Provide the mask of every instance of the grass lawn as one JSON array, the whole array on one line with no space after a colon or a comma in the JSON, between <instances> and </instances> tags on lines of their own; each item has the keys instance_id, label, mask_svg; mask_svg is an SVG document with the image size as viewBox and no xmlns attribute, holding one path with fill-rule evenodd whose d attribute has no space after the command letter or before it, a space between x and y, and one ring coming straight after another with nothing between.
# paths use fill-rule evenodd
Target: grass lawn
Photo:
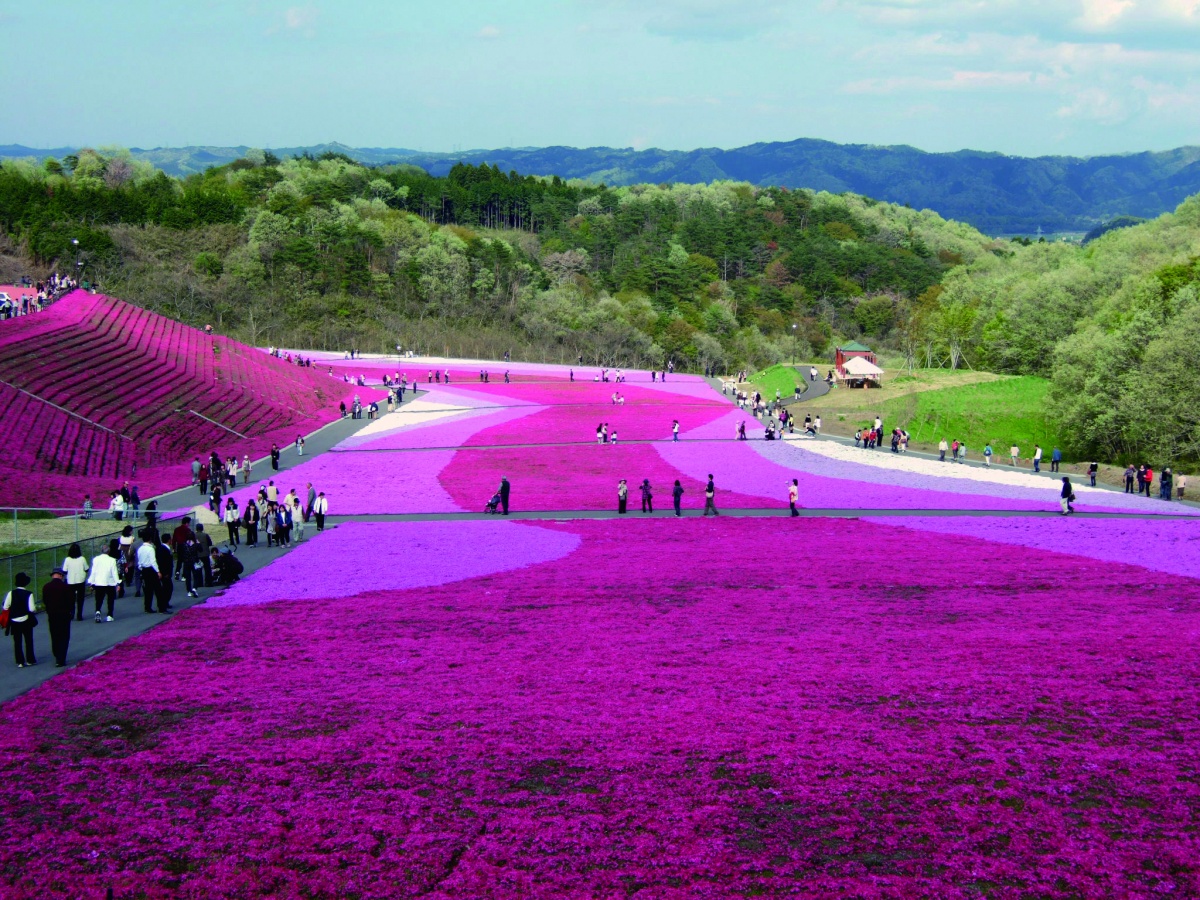
<instances>
[{"instance_id":1,"label":"grass lawn","mask_svg":"<svg viewBox=\"0 0 1200 900\"><path fill-rule=\"evenodd\" d=\"M886 366L883 387L876 389L860 389L836 388L828 394L805 403L806 408L843 412L859 410L872 415L890 400L918 393L987 382L999 381L1008 377L986 372L962 370L951 371L946 369L917 369L913 375L898 374L903 370Z\"/></svg>"},{"instance_id":2,"label":"grass lawn","mask_svg":"<svg viewBox=\"0 0 1200 900\"><path fill-rule=\"evenodd\" d=\"M796 385L801 383L801 377L794 366L785 364L777 364L749 376L749 382L753 390L759 391L769 401L775 399L775 393L777 389L783 398L790 399L793 395Z\"/></svg>"},{"instance_id":3,"label":"grass lawn","mask_svg":"<svg viewBox=\"0 0 1200 900\"><path fill-rule=\"evenodd\" d=\"M1040 443L1048 460L1052 446L1062 445L1054 427L1045 417L1045 408L1049 381L1034 377L1014 377L982 383L921 392L886 400L879 408L887 427L897 424L909 432L914 443L933 445L941 439L965 441L975 457L989 441L998 455L1007 456L1009 447L1014 443L1021 447L1021 457L1030 456L1034 443ZM861 422L848 417L844 425L851 427L869 423L869 417L861 415Z\"/></svg>"}]
</instances>

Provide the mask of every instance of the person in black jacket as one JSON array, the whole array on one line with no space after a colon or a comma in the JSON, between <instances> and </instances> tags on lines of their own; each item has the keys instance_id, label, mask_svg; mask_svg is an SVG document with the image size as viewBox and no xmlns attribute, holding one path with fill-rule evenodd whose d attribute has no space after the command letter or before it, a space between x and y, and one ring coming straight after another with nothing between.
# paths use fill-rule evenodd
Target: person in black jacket
<instances>
[{"instance_id":1,"label":"person in black jacket","mask_svg":"<svg viewBox=\"0 0 1200 900\"><path fill-rule=\"evenodd\" d=\"M271 464L273 470L278 471L279 469L279 465L281 452L277 444L273 444L270 453Z\"/></svg>"},{"instance_id":2,"label":"person in black jacket","mask_svg":"<svg viewBox=\"0 0 1200 900\"><path fill-rule=\"evenodd\" d=\"M173 580L170 575L174 568L174 558L170 549L157 533L154 533L154 540L156 561L160 573L168 573L160 578L157 594L157 611L161 614L167 614L170 610L170 603L173 593Z\"/></svg>"},{"instance_id":3,"label":"person in black jacket","mask_svg":"<svg viewBox=\"0 0 1200 900\"><path fill-rule=\"evenodd\" d=\"M1075 497L1072 485L1068 476L1062 476L1062 488L1060 494L1061 515L1067 515L1075 512L1074 508L1071 504Z\"/></svg>"},{"instance_id":4,"label":"person in black jacket","mask_svg":"<svg viewBox=\"0 0 1200 900\"><path fill-rule=\"evenodd\" d=\"M18 668L35 665L37 661L34 650L33 630L36 625L36 618L33 613L32 593L27 589L30 579L26 573L20 572L14 576L14 587L5 597L2 608L9 612L9 623L5 631L13 637L15 661Z\"/></svg>"},{"instance_id":5,"label":"person in black jacket","mask_svg":"<svg viewBox=\"0 0 1200 900\"><path fill-rule=\"evenodd\" d=\"M503 515L508 515L509 510L510 484L507 477L503 476L499 488L499 492L501 500L502 512Z\"/></svg>"},{"instance_id":6,"label":"person in black jacket","mask_svg":"<svg viewBox=\"0 0 1200 900\"><path fill-rule=\"evenodd\" d=\"M56 667L65 667L71 633L71 624L75 610L75 600L74 593L65 581L66 572L62 569L57 568L52 571L52 579L42 587L42 604L46 611L53 653Z\"/></svg>"},{"instance_id":7,"label":"person in black jacket","mask_svg":"<svg viewBox=\"0 0 1200 900\"><path fill-rule=\"evenodd\" d=\"M651 486L648 479L644 479L640 487L642 510L643 513L653 513L653 505L652 501L653 497Z\"/></svg>"}]
</instances>

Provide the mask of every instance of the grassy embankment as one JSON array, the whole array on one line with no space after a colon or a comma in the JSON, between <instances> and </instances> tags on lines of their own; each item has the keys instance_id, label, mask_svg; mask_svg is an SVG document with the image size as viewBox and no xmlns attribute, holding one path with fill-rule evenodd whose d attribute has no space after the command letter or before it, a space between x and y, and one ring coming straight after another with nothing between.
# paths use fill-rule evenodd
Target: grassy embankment
<instances>
[{"instance_id":1,"label":"grassy embankment","mask_svg":"<svg viewBox=\"0 0 1200 900\"><path fill-rule=\"evenodd\" d=\"M749 376L749 382L751 389L760 392L768 402L774 400L777 389L784 400L790 400L793 396L796 385L802 383L801 376L794 366L786 364L776 364Z\"/></svg>"},{"instance_id":2,"label":"grassy embankment","mask_svg":"<svg viewBox=\"0 0 1200 900\"><path fill-rule=\"evenodd\" d=\"M1042 378L998 376L990 373L919 370L911 376L901 375L886 380L883 389L855 390L840 388L803 406L822 413L826 431L851 435L856 428L868 426L878 413L888 427L898 425L910 432L910 447L931 449L942 439L964 441L975 458L990 441L997 455L1006 458L1011 444L1019 445L1023 459L1031 455L1035 443L1041 444L1047 456L1060 439L1055 426L1046 418L1045 411L1049 382Z\"/></svg>"}]
</instances>

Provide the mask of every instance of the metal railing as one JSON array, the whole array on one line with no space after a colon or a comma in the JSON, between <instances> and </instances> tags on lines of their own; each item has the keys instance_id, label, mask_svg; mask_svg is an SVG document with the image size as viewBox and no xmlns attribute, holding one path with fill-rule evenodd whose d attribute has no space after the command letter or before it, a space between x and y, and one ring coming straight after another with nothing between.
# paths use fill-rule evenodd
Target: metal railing
<instances>
[{"instance_id":1,"label":"metal railing","mask_svg":"<svg viewBox=\"0 0 1200 900\"><path fill-rule=\"evenodd\" d=\"M148 522L143 508L138 516L128 512L119 520L105 511L101 512L67 509L0 508L0 599L12 588L14 576L22 571L31 578L35 594L40 593L40 586L49 579L54 568L61 565L71 545L78 542L84 556L90 561L96 554L104 552L111 540L120 537L125 526L132 526L135 534ZM157 516L158 523L179 515Z\"/></svg>"}]
</instances>

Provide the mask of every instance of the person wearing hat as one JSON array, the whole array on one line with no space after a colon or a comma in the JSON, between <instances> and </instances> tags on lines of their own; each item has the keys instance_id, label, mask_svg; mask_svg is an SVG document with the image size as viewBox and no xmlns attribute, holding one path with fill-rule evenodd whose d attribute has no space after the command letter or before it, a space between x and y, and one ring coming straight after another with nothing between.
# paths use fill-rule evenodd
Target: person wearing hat
<instances>
[{"instance_id":1,"label":"person wearing hat","mask_svg":"<svg viewBox=\"0 0 1200 900\"><path fill-rule=\"evenodd\" d=\"M37 623L33 610L32 594L27 587L30 583L30 578L26 573L20 572L15 575L13 589L7 593L3 602L3 610L8 613L9 621L5 631L13 637L15 659L18 669L37 664L33 640L33 630Z\"/></svg>"},{"instance_id":2,"label":"person wearing hat","mask_svg":"<svg viewBox=\"0 0 1200 900\"><path fill-rule=\"evenodd\" d=\"M71 624L75 609L75 593L66 581L66 571L62 568L55 568L52 572L52 579L42 587L42 605L46 611L50 635L52 652L55 658L56 667L65 667L71 631Z\"/></svg>"}]
</instances>

